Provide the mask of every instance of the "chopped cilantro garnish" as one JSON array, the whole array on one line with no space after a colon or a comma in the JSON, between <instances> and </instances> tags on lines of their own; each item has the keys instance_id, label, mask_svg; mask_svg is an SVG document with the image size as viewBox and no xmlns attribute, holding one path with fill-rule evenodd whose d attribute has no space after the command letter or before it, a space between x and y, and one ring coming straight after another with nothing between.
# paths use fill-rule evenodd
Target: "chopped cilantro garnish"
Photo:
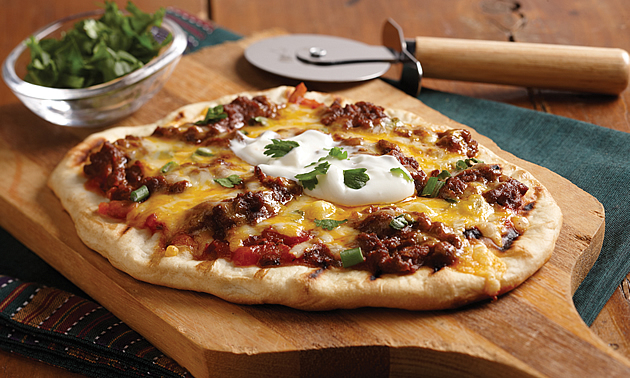
<instances>
[{"instance_id":1,"label":"chopped cilantro garnish","mask_svg":"<svg viewBox=\"0 0 630 378\"><path fill-rule=\"evenodd\" d=\"M329 151L328 155L325 156L318 159L318 161L312 163L306 166L307 167L315 165L320 162L324 161L330 157L335 158L340 160L344 160L348 159L348 152L339 147L334 147L330 149L323 149Z\"/></svg>"},{"instance_id":2,"label":"chopped cilantro garnish","mask_svg":"<svg viewBox=\"0 0 630 378\"><path fill-rule=\"evenodd\" d=\"M272 143L265 146L264 154L273 158L277 158L285 156L288 153L295 148L300 144L294 141L285 140L271 139Z\"/></svg>"},{"instance_id":3,"label":"chopped cilantro garnish","mask_svg":"<svg viewBox=\"0 0 630 378\"><path fill-rule=\"evenodd\" d=\"M344 184L348 187L352 189L359 189L364 187L369 180L369 176L365 173L368 168L357 168L355 169L343 170L344 180Z\"/></svg>"},{"instance_id":4,"label":"chopped cilantro garnish","mask_svg":"<svg viewBox=\"0 0 630 378\"><path fill-rule=\"evenodd\" d=\"M326 174L331 164L327 162L323 162L318 165L311 171L306 173L296 175L295 178L299 180L303 187L310 190L314 189L318 182L317 175L322 175Z\"/></svg>"},{"instance_id":5,"label":"chopped cilantro garnish","mask_svg":"<svg viewBox=\"0 0 630 378\"><path fill-rule=\"evenodd\" d=\"M333 147L333 148L329 150L329 152L328 156L336 158L340 160L344 160L348 158L348 152L339 147Z\"/></svg>"},{"instance_id":6,"label":"chopped cilantro garnish","mask_svg":"<svg viewBox=\"0 0 630 378\"><path fill-rule=\"evenodd\" d=\"M395 175L401 176L406 180L410 182L411 181L413 181L411 177L401 168L400 167L390 168L390 172Z\"/></svg>"},{"instance_id":7,"label":"chopped cilantro garnish","mask_svg":"<svg viewBox=\"0 0 630 378\"><path fill-rule=\"evenodd\" d=\"M337 227L346 222L347 222L347 219L342 220L324 219L320 220L316 218L314 222L317 227L320 227L326 230L331 230Z\"/></svg>"},{"instance_id":8,"label":"chopped cilantro garnish","mask_svg":"<svg viewBox=\"0 0 630 378\"><path fill-rule=\"evenodd\" d=\"M206 125L217 122L228 117L227 112L226 114L222 105L218 105L211 108L209 107L205 116L204 120L199 121L195 122L195 125Z\"/></svg>"},{"instance_id":9,"label":"chopped cilantro garnish","mask_svg":"<svg viewBox=\"0 0 630 378\"><path fill-rule=\"evenodd\" d=\"M42 86L60 88L83 88L107 82L129 73L143 66L159 53L160 49L172 40L172 35L161 41L157 41L152 34L152 28L160 26L166 11L163 7L152 15L141 11L130 1L126 8L130 15L124 15L114 1L105 1L105 12L100 19L88 19L77 22L72 29L67 31L61 39L43 39L37 42L32 35L26 42L30 50L31 59L28 65L25 81Z\"/></svg>"},{"instance_id":10,"label":"chopped cilantro garnish","mask_svg":"<svg viewBox=\"0 0 630 378\"><path fill-rule=\"evenodd\" d=\"M218 178L213 180L218 183L222 186L228 188L232 188L236 185L242 184L242 180L238 175L234 174L224 178Z\"/></svg>"}]
</instances>

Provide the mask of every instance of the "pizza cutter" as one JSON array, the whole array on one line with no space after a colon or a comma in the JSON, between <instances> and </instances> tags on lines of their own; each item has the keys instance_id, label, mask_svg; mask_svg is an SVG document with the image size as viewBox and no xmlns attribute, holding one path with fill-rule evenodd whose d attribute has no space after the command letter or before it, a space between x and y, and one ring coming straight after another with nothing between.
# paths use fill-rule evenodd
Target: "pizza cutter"
<instances>
[{"instance_id":1,"label":"pizza cutter","mask_svg":"<svg viewBox=\"0 0 630 378\"><path fill-rule=\"evenodd\" d=\"M624 49L528 43L473 40L429 37L419 37L405 40L402 28L389 18L383 28L383 46L376 46L338 37L310 34L296 34L269 38L250 45L245 52L246 59L255 66L263 70L292 79L317 82L359 82L379 77L389 70L392 63L402 64L399 86L408 94L415 95L420 91L422 77L543 88L561 90L619 95L626 88L630 79L630 57Z\"/></svg>"}]
</instances>

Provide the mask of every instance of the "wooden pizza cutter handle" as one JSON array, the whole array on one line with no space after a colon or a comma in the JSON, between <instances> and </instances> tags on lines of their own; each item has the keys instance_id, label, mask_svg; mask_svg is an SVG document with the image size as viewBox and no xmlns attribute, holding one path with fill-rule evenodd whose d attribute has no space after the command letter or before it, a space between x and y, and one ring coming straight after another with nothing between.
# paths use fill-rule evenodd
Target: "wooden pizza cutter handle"
<instances>
[{"instance_id":1,"label":"wooden pizza cutter handle","mask_svg":"<svg viewBox=\"0 0 630 378\"><path fill-rule=\"evenodd\" d=\"M506 42L424 37L416 37L415 55L422 65L424 77L544 88L618 95L627 87L630 75L630 58L627 52L623 49L512 42Z\"/></svg>"}]
</instances>

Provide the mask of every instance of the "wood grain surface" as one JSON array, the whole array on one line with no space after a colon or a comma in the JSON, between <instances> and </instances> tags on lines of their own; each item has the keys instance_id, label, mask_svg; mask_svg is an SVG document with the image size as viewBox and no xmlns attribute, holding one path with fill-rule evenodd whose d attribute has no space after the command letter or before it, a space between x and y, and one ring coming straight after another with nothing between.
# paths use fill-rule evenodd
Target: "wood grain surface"
<instances>
[{"instance_id":1,"label":"wood grain surface","mask_svg":"<svg viewBox=\"0 0 630 378\"><path fill-rule=\"evenodd\" d=\"M75 233L73 224L45 183L48 174L67 149L83 137L88 131L55 127L40 120L23 108L15 106L0 128L2 158L13 179L0 184L0 209L4 227L104 306L197 376L223 375L238 376L311 376L315 375L358 376L416 376L420 374L431 376L574 376L578 374L622 376L630 374L630 362L614 352L586 327L573 307L571 296L579 280L573 277L587 271L599 251L603 237L603 210L596 200L564 179L547 170L523 161L501 151L490 140L476 134L477 139L506 158L533 172L550 190L563 210L565 221L557 247L550 261L526 283L494 302L484 302L456 311L415 312L384 309L364 309L322 312L303 312L279 306L239 306L205 294L174 290L140 282L115 269L104 259L83 245ZM262 89L276 86L285 80L261 72L244 61L242 54L249 39L203 50L183 58L173 77L152 101L123 123L130 125L145 124L182 105L244 90ZM317 89L412 111L431 121L461 126L379 80L358 85L311 87ZM18 126L26 123L42 131L34 134Z\"/></svg>"},{"instance_id":2,"label":"wood grain surface","mask_svg":"<svg viewBox=\"0 0 630 378\"><path fill-rule=\"evenodd\" d=\"M379 44L381 23L388 17L393 17L403 28L409 38L415 35L570 44L630 49L630 35L627 31L630 10L624 0L587 1L576 2L567 0L549 2L542 0L520 1L446 1L432 0L410 1L388 1L384 0L300 2L289 0L276 0L263 2L240 0L221 1L213 0L209 6L203 1L189 0L175 5L199 16L207 13L219 24L244 35L272 27L281 27L290 32L331 34ZM425 87L499 101L568 117L623 131L630 131L630 121L627 104L630 97L628 89L618 97L583 95L533 89L426 79L423 83ZM67 15L93 8L92 4L76 0L64 0L49 4L35 0L16 1L0 0L3 11L0 15L0 57L5 57L12 48L30 32L46 23ZM26 111L4 85L0 85L0 113L18 123L31 125L42 133L54 136L54 145L50 146L42 139L30 134L18 141L22 148L34 146L43 147L42 153L17 159L15 175L31 177L23 171L33 163L38 164L60 158L58 149L66 149L86 135L83 131L62 130L44 123ZM630 355L630 317L628 279L617 290L592 327L609 347L626 356ZM66 376L67 372L0 352L1 372L6 376ZM180 100L166 101L159 95L155 102L161 106L157 113L181 105ZM152 9L169 2L158 0L136 0L141 9ZM365 348L362 356L382 357L379 348ZM217 74L213 79L229 90L237 88ZM14 196L7 201L14 210L23 204L23 200ZM392 362L412 352L398 348ZM424 357L430 361L445 357L425 352ZM13 155L4 144L0 150L4 158ZM29 223L28 233L42 230L35 224ZM304 367L316 360L310 357L301 360ZM17 188L9 187L8 195L15 194ZM55 199L44 196L38 200L42 202ZM63 235L59 238L65 242L68 238ZM263 84L254 80L254 86ZM17 140L4 141L10 144Z\"/></svg>"}]
</instances>

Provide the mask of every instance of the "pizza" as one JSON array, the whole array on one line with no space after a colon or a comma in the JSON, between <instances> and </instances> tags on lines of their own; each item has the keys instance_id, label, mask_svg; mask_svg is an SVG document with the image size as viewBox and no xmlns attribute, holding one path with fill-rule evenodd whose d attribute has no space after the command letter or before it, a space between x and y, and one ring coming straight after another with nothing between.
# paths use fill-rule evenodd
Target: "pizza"
<instances>
[{"instance_id":1,"label":"pizza","mask_svg":"<svg viewBox=\"0 0 630 378\"><path fill-rule=\"evenodd\" d=\"M309 91L302 85L226 96L213 101L187 105L157 123L144 126L111 128L94 134L69 151L51 175L49 184L74 222L79 238L117 267L138 280L179 289L201 291L238 304L279 304L307 311L365 307L385 307L415 310L450 309L480 300L497 298L530 278L551 256L562 222L562 213L547 189L528 172L508 162L478 143L469 131L432 123L415 114L325 93Z\"/></svg>"}]
</instances>

